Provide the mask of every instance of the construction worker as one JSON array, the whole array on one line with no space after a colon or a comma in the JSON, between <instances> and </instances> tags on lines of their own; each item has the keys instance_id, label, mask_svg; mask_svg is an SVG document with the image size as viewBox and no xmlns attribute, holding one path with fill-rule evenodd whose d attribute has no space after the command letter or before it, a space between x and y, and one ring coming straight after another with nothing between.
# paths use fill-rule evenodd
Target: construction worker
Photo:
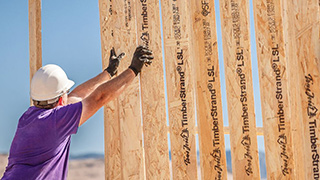
<instances>
[{"instance_id":1,"label":"construction worker","mask_svg":"<svg viewBox=\"0 0 320 180\"><path fill-rule=\"evenodd\" d=\"M20 117L15 136L11 145L8 163L4 174L1 180L40 180L44 179L53 180L64 180L67 176L68 160L71 134L76 134L78 127L84 123L104 105L111 100L121 94L132 81L140 72L144 64L151 64L153 58L152 52L145 47L139 46L135 51L132 60L131 65L117 77L110 79L116 74L119 63L124 54L123 52L117 57L113 48L110 54L109 65L102 73L78 86L69 95L68 92L75 83L68 79L66 74L59 66L50 64L42 67L34 75L31 82L30 94L34 104Z\"/></svg>"}]
</instances>

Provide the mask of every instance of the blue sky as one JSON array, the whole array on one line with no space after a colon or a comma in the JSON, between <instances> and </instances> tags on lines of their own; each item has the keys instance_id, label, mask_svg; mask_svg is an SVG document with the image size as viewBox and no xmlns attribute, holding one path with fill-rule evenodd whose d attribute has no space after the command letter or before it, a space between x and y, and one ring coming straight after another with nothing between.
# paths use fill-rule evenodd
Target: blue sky
<instances>
[{"instance_id":1,"label":"blue sky","mask_svg":"<svg viewBox=\"0 0 320 180\"><path fill-rule=\"evenodd\" d=\"M66 1L60 0L42 2L42 46L43 64L47 64L52 63L60 65L67 73L70 79L74 80L78 85L96 75L102 71L100 34L98 0L85 0L81 1L71 0ZM0 153L7 153L14 135L18 120L21 115L29 106L29 49L28 18L28 1L14 0L7 1L0 0L0 90L1 97L0 110ZM77 134L73 136L71 146L71 154L97 153L104 153L104 145L103 110L101 109L86 123L80 128ZM260 105L259 90L255 43L254 33L254 29L251 28L252 61L256 111L257 125L262 126ZM228 125L223 62L220 60L223 105L223 113L225 125ZM219 54L219 60L223 59L218 1L215 0L217 17L217 26ZM252 3L251 4L250 14L251 18L250 24L253 26ZM263 149L263 140L259 136L259 148ZM228 137L226 140L227 148L230 147Z\"/></svg>"},{"instance_id":2,"label":"blue sky","mask_svg":"<svg viewBox=\"0 0 320 180\"><path fill-rule=\"evenodd\" d=\"M54 63L60 65L67 73L70 79L74 80L78 85L88 79L102 72L99 18L98 1L74 1L76 0L64 1L60 0L58 1L43 1L42 6L42 38L43 64ZM12 0L8 1L0 0L0 60L1 64L0 69L0 82L1 86L0 91L3 101L0 106L0 152L8 152L17 124L19 118L22 114L29 106L29 56L28 13L28 1ZM73 136L72 143L71 152L75 154L79 154L91 152L103 153L104 147L103 111L99 110L87 123L80 128L77 135Z\"/></svg>"}]
</instances>

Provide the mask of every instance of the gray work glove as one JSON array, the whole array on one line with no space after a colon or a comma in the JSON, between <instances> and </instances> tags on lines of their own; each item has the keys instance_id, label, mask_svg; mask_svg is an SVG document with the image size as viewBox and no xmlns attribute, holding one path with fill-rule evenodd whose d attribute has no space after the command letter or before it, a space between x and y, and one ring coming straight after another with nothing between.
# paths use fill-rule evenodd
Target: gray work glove
<instances>
[{"instance_id":1,"label":"gray work glove","mask_svg":"<svg viewBox=\"0 0 320 180\"><path fill-rule=\"evenodd\" d=\"M115 75L116 73L117 75L117 70L121 59L122 59L125 54L126 53L122 53L118 56L117 57L114 49L113 47L110 52L109 64L107 68L104 70L107 71L110 75L111 77Z\"/></svg>"},{"instance_id":2,"label":"gray work glove","mask_svg":"<svg viewBox=\"0 0 320 180\"><path fill-rule=\"evenodd\" d=\"M148 66L149 65L152 63L152 59L154 59L154 57L152 55L152 51L147 48L148 47L142 46L138 46L136 49L132 59L131 65L128 67L134 71L135 75L139 75L137 74L140 73L143 66L144 65Z\"/></svg>"}]
</instances>

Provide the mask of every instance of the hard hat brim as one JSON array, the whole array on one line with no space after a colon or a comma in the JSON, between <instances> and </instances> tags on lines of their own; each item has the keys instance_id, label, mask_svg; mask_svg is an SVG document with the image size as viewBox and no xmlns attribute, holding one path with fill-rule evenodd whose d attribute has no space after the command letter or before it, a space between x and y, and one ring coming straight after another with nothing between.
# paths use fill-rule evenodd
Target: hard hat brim
<instances>
[{"instance_id":1,"label":"hard hat brim","mask_svg":"<svg viewBox=\"0 0 320 180\"><path fill-rule=\"evenodd\" d=\"M74 86L75 82L69 79L69 80L66 87L66 91L69 90Z\"/></svg>"}]
</instances>

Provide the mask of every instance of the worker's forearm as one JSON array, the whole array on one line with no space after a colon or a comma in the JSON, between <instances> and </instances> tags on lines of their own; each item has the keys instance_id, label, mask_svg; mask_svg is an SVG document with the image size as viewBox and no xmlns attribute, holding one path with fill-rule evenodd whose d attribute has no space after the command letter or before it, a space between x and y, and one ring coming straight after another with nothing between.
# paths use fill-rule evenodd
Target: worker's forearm
<instances>
[{"instance_id":1,"label":"worker's forearm","mask_svg":"<svg viewBox=\"0 0 320 180\"><path fill-rule=\"evenodd\" d=\"M135 77L134 73L131 69L127 69L118 76L109 81L106 82L102 84L98 87L86 98L82 100L82 107L83 105L81 118L80 120L79 125L80 126L85 122L95 113L103 106L110 101L115 98L125 90Z\"/></svg>"},{"instance_id":2,"label":"worker's forearm","mask_svg":"<svg viewBox=\"0 0 320 180\"><path fill-rule=\"evenodd\" d=\"M135 73L130 69L126 69L128 70L123 71L120 75L105 83L101 84L98 88L101 93L101 97L103 100L103 104L105 104L116 97L124 91L127 87L133 80L135 77Z\"/></svg>"},{"instance_id":3,"label":"worker's forearm","mask_svg":"<svg viewBox=\"0 0 320 180\"><path fill-rule=\"evenodd\" d=\"M130 84L136 76L141 70L144 64L151 64L153 57L152 52L145 47L140 46L137 47L135 52L130 66L118 76L104 83L99 86L87 97L81 100L82 102L82 112L80 121L79 126L85 122L95 113L103 106L113 99L120 95Z\"/></svg>"},{"instance_id":4,"label":"worker's forearm","mask_svg":"<svg viewBox=\"0 0 320 180\"><path fill-rule=\"evenodd\" d=\"M89 95L99 86L109 80L110 80L110 76L108 72L104 71L103 71L95 77L85 82L78 86L71 92L69 96L71 97L74 96L83 99Z\"/></svg>"}]
</instances>

